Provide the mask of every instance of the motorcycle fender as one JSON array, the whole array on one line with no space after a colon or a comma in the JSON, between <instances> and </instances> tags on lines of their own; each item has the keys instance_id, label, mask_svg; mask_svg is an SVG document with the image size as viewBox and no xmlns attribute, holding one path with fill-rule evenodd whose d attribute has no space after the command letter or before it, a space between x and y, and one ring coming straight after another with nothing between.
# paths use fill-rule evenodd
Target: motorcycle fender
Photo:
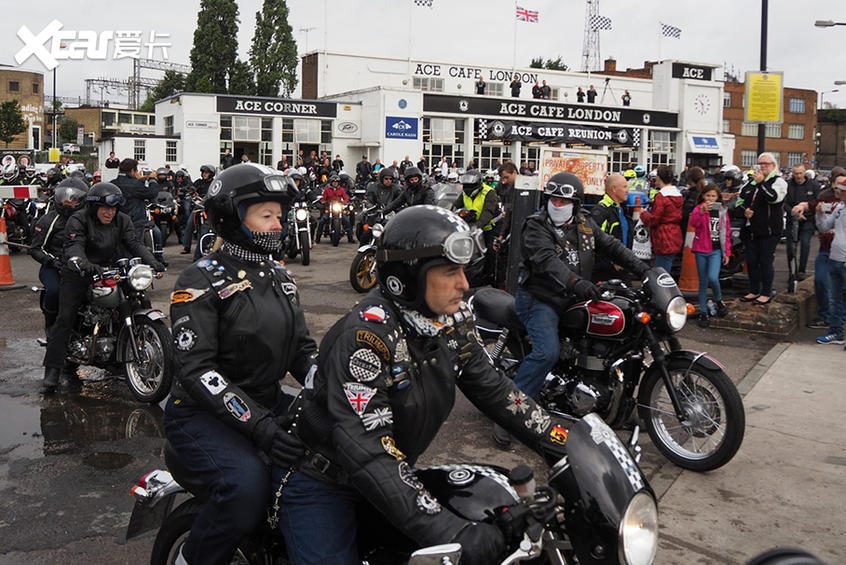
<instances>
[{"instance_id":1,"label":"motorcycle fender","mask_svg":"<svg viewBox=\"0 0 846 565\"><path fill-rule=\"evenodd\" d=\"M152 321L162 320L167 318L167 316L157 309L141 309L136 311L132 315L134 320L146 318ZM116 356L116 360L119 364L125 361L124 354L126 340L128 339L128 332L126 326L122 325L118 335Z\"/></svg>"},{"instance_id":2,"label":"motorcycle fender","mask_svg":"<svg viewBox=\"0 0 846 565\"><path fill-rule=\"evenodd\" d=\"M133 318L140 318L145 317L153 321L162 319L166 319L167 317L163 312L157 309L142 309L134 312L133 314Z\"/></svg>"},{"instance_id":3,"label":"motorcycle fender","mask_svg":"<svg viewBox=\"0 0 846 565\"><path fill-rule=\"evenodd\" d=\"M359 248L358 247L357 253L366 253L367 251L374 250L376 249L374 245L370 244L366 245L364 245Z\"/></svg>"},{"instance_id":4,"label":"motorcycle fender","mask_svg":"<svg viewBox=\"0 0 846 565\"><path fill-rule=\"evenodd\" d=\"M691 366L694 364L700 364L705 368L709 370L719 371L723 371L724 367L715 359L706 353L683 349L666 353L666 363L676 359L681 359L685 361ZM657 368L656 363L653 361L649 368L649 371Z\"/></svg>"},{"instance_id":5,"label":"motorcycle fender","mask_svg":"<svg viewBox=\"0 0 846 565\"><path fill-rule=\"evenodd\" d=\"M177 493L172 493L152 503L151 501L136 499L135 503L126 532L125 540L128 541L146 532L159 529L163 523L165 519L170 513Z\"/></svg>"}]
</instances>

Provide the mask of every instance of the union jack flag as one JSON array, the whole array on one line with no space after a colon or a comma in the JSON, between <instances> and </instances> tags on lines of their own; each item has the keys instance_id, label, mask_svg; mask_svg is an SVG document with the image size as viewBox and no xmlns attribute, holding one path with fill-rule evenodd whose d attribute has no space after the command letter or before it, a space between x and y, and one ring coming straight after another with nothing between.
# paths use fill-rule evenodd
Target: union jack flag
<instances>
[{"instance_id":1,"label":"union jack flag","mask_svg":"<svg viewBox=\"0 0 846 565\"><path fill-rule=\"evenodd\" d=\"M518 6L516 9L516 20L531 23L539 23L539 15L538 11L530 10Z\"/></svg>"}]
</instances>

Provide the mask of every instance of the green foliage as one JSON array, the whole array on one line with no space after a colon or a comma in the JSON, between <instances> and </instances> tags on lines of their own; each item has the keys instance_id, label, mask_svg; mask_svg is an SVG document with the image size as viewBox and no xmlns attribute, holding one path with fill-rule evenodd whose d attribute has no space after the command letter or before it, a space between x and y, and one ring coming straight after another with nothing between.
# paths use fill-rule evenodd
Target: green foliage
<instances>
[{"instance_id":1,"label":"green foliage","mask_svg":"<svg viewBox=\"0 0 846 565\"><path fill-rule=\"evenodd\" d=\"M255 87L252 72L248 63L238 59L235 63L229 75L229 94L250 95L255 94Z\"/></svg>"},{"instance_id":2,"label":"green foliage","mask_svg":"<svg viewBox=\"0 0 846 565\"><path fill-rule=\"evenodd\" d=\"M59 127L59 133L62 139L66 142L76 143L77 138L77 130L79 125L77 121L72 119L64 119Z\"/></svg>"},{"instance_id":3,"label":"green foliage","mask_svg":"<svg viewBox=\"0 0 846 565\"><path fill-rule=\"evenodd\" d=\"M52 104L54 112L58 112L62 111L63 103L60 101L62 100L54 99Z\"/></svg>"},{"instance_id":4,"label":"green foliage","mask_svg":"<svg viewBox=\"0 0 846 565\"><path fill-rule=\"evenodd\" d=\"M149 95L139 110L150 112L154 111L154 106L155 102L177 93L185 90L186 86L186 76L174 70L167 70L163 77L155 87L150 91Z\"/></svg>"},{"instance_id":5,"label":"green foliage","mask_svg":"<svg viewBox=\"0 0 846 565\"><path fill-rule=\"evenodd\" d=\"M0 140L4 141L7 148L17 135L27 131L27 125L23 118L17 98L2 103L0 106Z\"/></svg>"},{"instance_id":6,"label":"green foliage","mask_svg":"<svg viewBox=\"0 0 846 565\"><path fill-rule=\"evenodd\" d=\"M190 58L192 69L186 80L186 90L193 92L227 92L226 78L231 74L236 61L238 45L237 41L238 23L238 7L235 0L201 0Z\"/></svg>"},{"instance_id":7,"label":"green foliage","mask_svg":"<svg viewBox=\"0 0 846 565\"><path fill-rule=\"evenodd\" d=\"M250 66L255 78L255 94L262 96L279 96L280 86L285 96L289 96L297 84L296 70L297 66L297 47L292 35L292 30L288 22L289 11L285 0L264 0L262 10L256 13L256 27L250 51Z\"/></svg>"},{"instance_id":8,"label":"green foliage","mask_svg":"<svg viewBox=\"0 0 846 565\"><path fill-rule=\"evenodd\" d=\"M543 59L542 57L538 57L532 59L529 66L531 68L535 68L542 69L543 67Z\"/></svg>"},{"instance_id":9,"label":"green foliage","mask_svg":"<svg viewBox=\"0 0 846 565\"><path fill-rule=\"evenodd\" d=\"M532 68L553 70L562 71L567 71L570 67L564 63L561 56L556 57L558 58L545 60L541 57L533 58L530 63L529 67Z\"/></svg>"}]
</instances>

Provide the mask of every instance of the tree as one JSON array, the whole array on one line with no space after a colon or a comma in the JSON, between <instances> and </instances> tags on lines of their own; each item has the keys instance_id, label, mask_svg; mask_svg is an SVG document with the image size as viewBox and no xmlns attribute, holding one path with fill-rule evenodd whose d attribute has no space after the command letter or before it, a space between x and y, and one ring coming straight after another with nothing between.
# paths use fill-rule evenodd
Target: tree
<instances>
[{"instance_id":1,"label":"tree","mask_svg":"<svg viewBox=\"0 0 846 565\"><path fill-rule=\"evenodd\" d=\"M4 141L7 147L14 139L18 135L27 130L27 125L23 118L17 98L2 103L0 106L0 140Z\"/></svg>"},{"instance_id":2,"label":"tree","mask_svg":"<svg viewBox=\"0 0 846 565\"><path fill-rule=\"evenodd\" d=\"M533 58L530 63L529 67L532 68L544 69L562 71L567 71L570 67L564 63L561 56L559 56L555 59L546 59L546 61L541 57Z\"/></svg>"},{"instance_id":3,"label":"tree","mask_svg":"<svg viewBox=\"0 0 846 565\"><path fill-rule=\"evenodd\" d=\"M255 93L255 86L252 72L248 63L239 59L235 63L231 70L229 77L229 85L228 92L231 94L250 95Z\"/></svg>"},{"instance_id":4,"label":"tree","mask_svg":"<svg viewBox=\"0 0 846 565\"><path fill-rule=\"evenodd\" d=\"M152 112L157 101L168 97L172 95L185 90L186 86L186 76L174 70L167 70L163 77L155 87L150 92L144 103L139 110Z\"/></svg>"},{"instance_id":5,"label":"tree","mask_svg":"<svg viewBox=\"0 0 846 565\"><path fill-rule=\"evenodd\" d=\"M298 82L296 72L298 60L296 43L293 38L291 27L288 22L289 12L285 0L264 0L262 10L256 13L256 28L249 54L251 67L256 81L255 94L262 96L278 96L281 87L285 96L290 96Z\"/></svg>"},{"instance_id":6,"label":"tree","mask_svg":"<svg viewBox=\"0 0 846 565\"><path fill-rule=\"evenodd\" d=\"M227 92L226 80L236 62L238 45L237 41L238 23L238 7L234 0L201 0L190 58L192 69L186 80L186 90L194 92Z\"/></svg>"},{"instance_id":7,"label":"tree","mask_svg":"<svg viewBox=\"0 0 846 565\"><path fill-rule=\"evenodd\" d=\"M62 139L66 142L76 142L77 138L78 122L72 119L64 119L59 127L59 133Z\"/></svg>"},{"instance_id":8,"label":"tree","mask_svg":"<svg viewBox=\"0 0 846 565\"><path fill-rule=\"evenodd\" d=\"M542 69L543 67L543 59L542 57L538 57L532 59L529 66L531 68L535 68Z\"/></svg>"}]
</instances>

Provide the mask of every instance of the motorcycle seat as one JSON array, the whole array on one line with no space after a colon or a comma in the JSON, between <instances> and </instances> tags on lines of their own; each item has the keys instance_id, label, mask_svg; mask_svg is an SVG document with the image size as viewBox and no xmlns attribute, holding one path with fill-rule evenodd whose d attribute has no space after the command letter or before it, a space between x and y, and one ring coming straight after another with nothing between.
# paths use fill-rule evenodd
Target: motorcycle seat
<instances>
[{"instance_id":1,"label":"motorcycle seat","mask_svg":"<svg viewBox=\"0 0 846 565\"><path fill-rule=\"evenodd\" d=\"M166 440L164 448L164 459L168 469L171 474L178 483L190 493L200 500L204 500L208 498L209 494L205 484L199 479L195 473L192 473L183 465L177 452L170 442Z\"/></svg>"},{"instance_id":2,"label":"motorcycle seat","mask_svg":"<svg viewBox=\"0 0 846 565\"><path fill-rule=\"evenodd\" d=\"M486 287L478 290L472 298L472 307L476 318L501 326L506 327L513 331L525 332L525 328L516 313L514 297L506 292L495 288Z\"/></svg>"}]
</instances>

